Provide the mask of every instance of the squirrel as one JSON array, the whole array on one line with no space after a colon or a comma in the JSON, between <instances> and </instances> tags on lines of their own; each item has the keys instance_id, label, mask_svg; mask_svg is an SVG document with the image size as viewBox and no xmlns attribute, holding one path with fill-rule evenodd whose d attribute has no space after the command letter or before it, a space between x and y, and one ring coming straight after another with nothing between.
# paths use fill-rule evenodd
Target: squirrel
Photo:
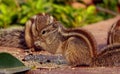
<instances>
[{"instance_id":1,"label":"squirrel","mask_svg":"<svg viewBox=\"0 0 120 74\"><path fill-rule=\"evenodd\" d=\"M34 16L29 20L26 23L25 28L19 29L14 29L9 31L7 30L0 30L0 46L4 46L15 47L23 48L38 49L45 50L51 53L56 54L62 54L65 58L67 61L69 65L74 66L80 65L97 66L120 66L120 58L119 60L120 52L120 44L112 44L105 47L104 50L99 53L97 53L97 43L94 37L91 33L84 29L80 28L66 28L58 21L53 17L50 15L46 14L42 13L44 14L38 14Z\"/></svg>"},{"instance_id":2,"label":"squirrel","mask_svg":"<svg viewBox=\"0 0 120 74\"><path fill-rule=\"evenodd\" d=\"M108 37L107 44L109 44L120 43L120 20L119 20L113 24L110 28L108 33Z\"/></svg>"},{"instance_id":3,"label":"squirrel","mask_svg":"<svg viewBox=\"0 0 120 74\"><path fill-rule=\"evenodd\" d=\"M24 37L25 38L25 41L28 48L32 49L33 52L34 50L40 50L40 48L38 48L34 45L34 41L39 38L39 29L43 28L44 26L45 25L47 24L54 21L53 20L56 20L52 16L49 17L49 15L44 13L40 13L30 18L30 20L28 20L25 25L25 29L24 32L25 32L25 36ZM38 19L36 19L37 17L39 18L39 20ZM41 25L39 25L40 23ZM40 22L39 21L40 20ZM38 16L39 16L39 17ZM39 17L40 17L40 18ZM37 21L38 21L38 22ZM41 21L42 21L42 22Z\"/></svg>"},{"instance_id":4,"label":"squirrel","mask_svg":"<svg viewBox=\"0 0 120 74\"><path fill-rule=\"evenodd\" d=\"M20 48L27 49L27 46L25 42L24 35L24 27L11 27L13 28L1 29L0 30L0 46L7 47L13 47Z\"/></svg>"},{"instance_id":5,"label":"squirrel","mask_svg":"<svg viewBox=\"0 0 120 74\"><path fill-rule=\"evenodd\" d=\"M80 28L79 29L75 28L69 28L69 29L64 27L60 22L56 20L51 16L47 14L39 14L31 18L26 24L25 37L27 43L29 47L33 47L33 46L47 51L54 54L58 54L58 53L63 55L67 61L69 65L74 66L80 65L97 66L120 66L120 58L119 60L120 52L120 44L116 44L108 45L107 47L103 48L105 50L101 51L103 52L97 53L97 45L96 41L94 37L91 33L84 29ZM111 60L112 59L114 60Z\"/></svg>"},{"instance_id":6,"label":"squirrel","mask_svg":"<svg viewBox=\"0 0 120 74\"><path fill-rule=\"evenodd\" d=\"M104 50L102 51L101 52L97 54L97 56L92 59L92 64L91 62L90 66L96 66L96 67L100 66L113 67L114 66L119 67L120 65L120 57L119 59L120 55L120 44L119 43L115 43L110 45L109 45L105 47L101 50Z\"/></svg>"}]
</instances>

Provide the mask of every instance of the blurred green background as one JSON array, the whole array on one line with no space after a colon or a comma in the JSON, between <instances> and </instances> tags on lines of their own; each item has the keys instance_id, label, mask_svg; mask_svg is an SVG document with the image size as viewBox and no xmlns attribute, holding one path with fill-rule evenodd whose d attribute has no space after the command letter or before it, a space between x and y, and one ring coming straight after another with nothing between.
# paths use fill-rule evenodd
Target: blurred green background
<instances>
[{"instance_id":1,"label":"blurred green background","mask_svg":"<svg viewBox=\"0 0 120 74\"><path fill-rule=\"evenodd\" d=\"M119 0L0 0L0 28L6 28L12 26L20 25L24 26L26 21L32 16L38 13L42 13L43 12L48 13L52 15L58 20L62 22L66 27L75 27L84 26L93 23L101 21L106 19L111 18L117 15L119 15Z\"/></svg>"}]
</instances>

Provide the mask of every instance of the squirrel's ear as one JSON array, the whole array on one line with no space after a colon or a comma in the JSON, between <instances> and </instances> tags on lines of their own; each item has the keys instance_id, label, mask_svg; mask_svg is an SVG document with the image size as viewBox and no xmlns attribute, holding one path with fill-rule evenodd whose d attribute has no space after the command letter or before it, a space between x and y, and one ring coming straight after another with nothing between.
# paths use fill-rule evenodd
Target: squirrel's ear
<instances>
[{"instance_id":1,"label":"squirrel's ear","mask_svg":"<svg viewBox=\"0 0 120 74\"><path fill-rule=\"evenodd\" d=\"M25 27L25 41L28 47L31 48L33 45L33 41L31 29L32 25L32 22L30 20L26 22Z\"/></svg>"}]
</instances>

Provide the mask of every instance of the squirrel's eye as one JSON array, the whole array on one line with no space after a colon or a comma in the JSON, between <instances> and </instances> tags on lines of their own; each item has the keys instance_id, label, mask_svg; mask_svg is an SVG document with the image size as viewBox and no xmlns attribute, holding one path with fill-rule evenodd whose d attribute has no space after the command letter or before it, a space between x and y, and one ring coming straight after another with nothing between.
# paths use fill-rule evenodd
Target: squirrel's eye
<instances>
[{"instance_id":1,"label":"squirrel's eye","mask_svg":"<svg viewBox=\"0 0 120 74\"><path fill-rule=\"evenodd\" d=\"M46 32L47 31L42 31L42 34L45 34Z\"/></svg>"}]
</instances>

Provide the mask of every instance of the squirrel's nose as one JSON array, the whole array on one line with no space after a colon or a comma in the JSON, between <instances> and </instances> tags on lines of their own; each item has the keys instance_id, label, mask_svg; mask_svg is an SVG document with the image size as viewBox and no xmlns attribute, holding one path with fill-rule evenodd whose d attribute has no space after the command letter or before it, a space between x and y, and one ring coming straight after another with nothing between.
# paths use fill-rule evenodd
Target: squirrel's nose
<instances>
[{"instance_id":1,"label":"squirrel's nose","mask_svg":"<svg viewBox=\"0 0 120 74\"><path fill-rule=\"evenodd\" d=\"M38 47L39 45L40 47L40 41L36 41L35 40L34 45Z\"/></svg>"}]
</instances>

